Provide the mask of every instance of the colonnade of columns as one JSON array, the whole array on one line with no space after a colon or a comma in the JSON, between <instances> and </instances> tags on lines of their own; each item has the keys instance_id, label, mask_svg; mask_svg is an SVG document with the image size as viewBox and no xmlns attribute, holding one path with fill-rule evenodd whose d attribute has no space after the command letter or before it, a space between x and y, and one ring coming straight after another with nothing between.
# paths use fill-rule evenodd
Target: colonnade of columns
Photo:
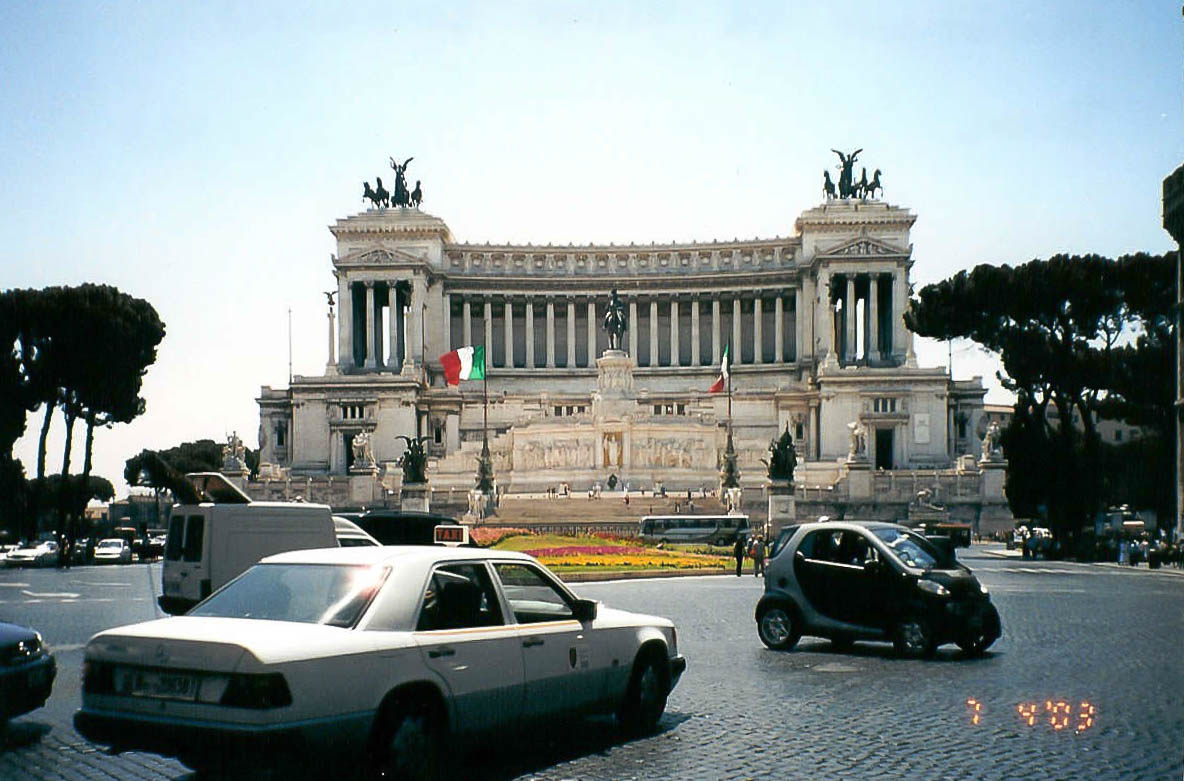
<instances>
[{"instance_id":1,"label":"colonnade of columns","mask_svg":"<svg viewBox=\"0 0 1184 781\"><path fill-rule=\"evenodd\" d=\"M840 364L888 361L903 350L906 337L901 316L907 303L907 288L902 274L870 272L832 274L829 279L830 305L827 310L830 318L826 332L831 344L823 346L833 351Z\"/></svg>"},{"instance_id":2,"label":"colonnade of columns","mask_svg":"<svg viewBox=\"0 0 1184 781\"><path fill-rule=\"evenodd\" d=\"M423 311L426 298L426 281L418 276L408 280L375 279L356 281L338 280L338 364L347 368L383 369L395 371L422 363L424 335ZM387 321L384 328L384 310Z\"/></svg>"},{"instance_id":3,"label":"colonnade of columns","mask_svg":"<svg viewBox=\"0 0 1184 781\"><path fill-rule=\"evenodd\" d=\"M718 366L725 346L732 345L730 353L732 364L792 363L801 353L796 290L781 293L647 296L628 297L627 350L640 367L681 367ZM535 368L593 367L608 341L601 324L607 297L571 295L492 295L447 293L448 349L485 343L487 365L494 367Z\"/></svg>"}]
</instances>

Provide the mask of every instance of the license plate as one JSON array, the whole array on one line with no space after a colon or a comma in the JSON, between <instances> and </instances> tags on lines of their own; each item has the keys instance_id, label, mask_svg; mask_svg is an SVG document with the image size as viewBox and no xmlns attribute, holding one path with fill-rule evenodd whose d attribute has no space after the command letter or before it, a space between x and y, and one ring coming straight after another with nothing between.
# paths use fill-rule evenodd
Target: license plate
<instances>
[{"instance_id":1,"label":"license plate","mask_svg":"<svg viewBox=\"0 0 1184 781\"><path fill-rule=\"evenodd\" d=\"M169 699L196 700L198 684L197 677L193 675L170 673L156 671L129 669L116 669L114 678L115 690L121 694L137 697L147 697Z\"/></svg>"}]
</instances>

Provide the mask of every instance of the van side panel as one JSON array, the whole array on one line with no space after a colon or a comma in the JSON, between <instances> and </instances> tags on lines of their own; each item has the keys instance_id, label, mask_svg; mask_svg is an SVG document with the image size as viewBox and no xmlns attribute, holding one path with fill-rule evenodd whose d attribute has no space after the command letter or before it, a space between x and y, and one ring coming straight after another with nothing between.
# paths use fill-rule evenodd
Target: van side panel
<instances>
[{"instance_id":1,"label":"van side panel","mask_svg":"<svg viewBox=\"0 0 1184 781\"><path fill-rule=\"evenodd\" d=\"M213 589L216 590L264 557L286 551L337 546L333 523L328 507L315 506L281 506L226 505L213 507L209 569Z\"/></svg>"}]
</instances>

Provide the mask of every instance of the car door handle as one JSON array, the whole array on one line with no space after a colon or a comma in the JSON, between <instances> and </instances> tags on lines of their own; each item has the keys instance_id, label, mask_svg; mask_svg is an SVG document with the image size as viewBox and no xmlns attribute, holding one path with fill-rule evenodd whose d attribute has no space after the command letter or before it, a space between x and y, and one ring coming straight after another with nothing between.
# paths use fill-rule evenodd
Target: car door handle
<instances>
[{"instance_id":1,"label":"car door handle","mask_svg":"<svg viewBox=\"0 0 1184 781\"><path fill-rule=\"evenodd\" d=\"M540 637L532 637L534 638L529 638L523 641L523 647L529 648L530 647L540 646L544 644L544 639Z\"/></svg>"},{"instance_id":2,"label":"car door handle","mask_svg":"<svg viewBox=\"0 0 1184 781\"><path fill-rule=\"evenodd\" d=\"M450 657L455 655L455 650L448 647L443 647L441 648L429 650L428 654L429 658L434 658Z\"/></svg>"}]
</instances>

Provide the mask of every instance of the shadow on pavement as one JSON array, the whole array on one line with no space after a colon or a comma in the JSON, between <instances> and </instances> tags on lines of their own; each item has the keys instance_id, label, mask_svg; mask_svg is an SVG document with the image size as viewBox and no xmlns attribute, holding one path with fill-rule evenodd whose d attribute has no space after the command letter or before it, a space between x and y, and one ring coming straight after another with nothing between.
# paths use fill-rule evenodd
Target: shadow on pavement
<instances>
[{"instance_id":1,"label":"shadow on pavement","mask_svg":"<svg viewBox=\"0 0 1184 781\"><path fill-rule=\"evenodd\" d=\"M5 727L0 725L0 752L24 748L40 742L44 736L50 732L52 728L49 724L33 721L24 720L14 723L10 723Z\"/></svg>"}]
</instances>

